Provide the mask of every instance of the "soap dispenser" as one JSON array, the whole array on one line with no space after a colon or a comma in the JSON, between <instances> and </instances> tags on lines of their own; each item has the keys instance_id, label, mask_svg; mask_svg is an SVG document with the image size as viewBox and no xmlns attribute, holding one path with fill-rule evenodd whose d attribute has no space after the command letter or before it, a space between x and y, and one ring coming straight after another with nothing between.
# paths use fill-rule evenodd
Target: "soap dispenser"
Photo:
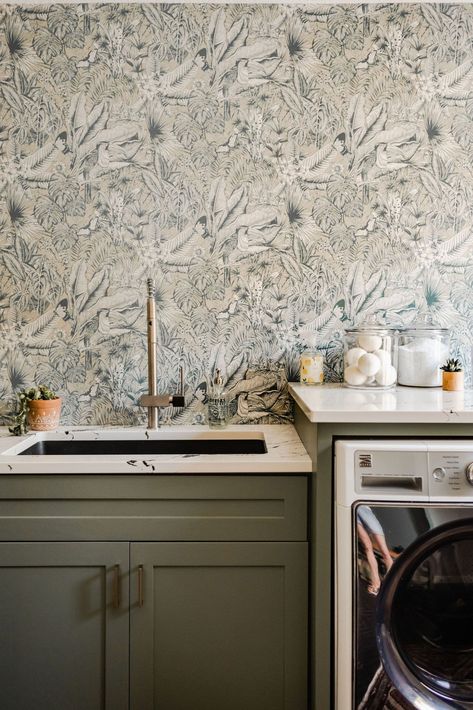
<instances>
[{"instance_id":1,"label":"soap dispenser","mask_svg":"<svg viewBox=\"0 0 473 710\"><path fill-rule=\"evenodd\" d=\"M224 389L223 380L219 369L217 369L215 378L214 380L208 396L208 423L211 428L222 428L226 426L228 422L228 398L227 393Z\"/></svg>"}]
</instances>

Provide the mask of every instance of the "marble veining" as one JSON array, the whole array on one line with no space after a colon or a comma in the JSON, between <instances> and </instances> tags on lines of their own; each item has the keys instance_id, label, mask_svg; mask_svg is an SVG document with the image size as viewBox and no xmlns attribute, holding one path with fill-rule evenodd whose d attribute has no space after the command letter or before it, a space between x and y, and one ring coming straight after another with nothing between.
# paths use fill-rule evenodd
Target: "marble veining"
<instances>
[{"instance_id":1,"label":"marble veining","mask_svg":"<svg viewBox=\"0 0 473 710\"><path fill-rule=\"evenodd\" d=\"M232 426L221 432L214 432L208 426L193 426L183 427L165 427L157 431L139 428L103 427L61 428L54 432L32 432L17 438L9 436L7 428L0 429L0 473L27 474L142 474L217 473L221 474L296 473L310 472L312 468L311 460L292 425L243 426ZM171 454L133 458L128 455L94 456L18 456L19 451L47 437L57 440L88 440L111 439L118 440L208 438L264 438L267 448L267 454L225 454L216 456L205 454Z\"/></svg>"}]
</instances>

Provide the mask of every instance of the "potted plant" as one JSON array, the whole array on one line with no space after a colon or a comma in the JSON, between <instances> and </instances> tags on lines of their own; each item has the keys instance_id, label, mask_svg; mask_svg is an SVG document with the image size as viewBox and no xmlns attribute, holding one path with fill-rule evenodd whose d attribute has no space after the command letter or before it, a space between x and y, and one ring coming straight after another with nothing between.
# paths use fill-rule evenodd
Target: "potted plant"
<instances>
[{"instance_id":1,"label":"potted plant","mask_svg":"<svg viewBox=\"0 0 473 710\"><path fill-rule=\"evenodd\" d=\"M463 368L459 359L453 358L449 358L444 365L440 368L443 372L442 381L442 388L446 391L460 391L464 389L464 375Z\"/></svg>"},{"instance_id":2,"label":"potted plant","mask_svg":"<svg viewBox=\"0 0 473 710\"><path fill-rule=\"evenodd\" d=\"M14 425L8 429L13 434L19 436L25 434L29 426L32 430L41 431L47 431L56 429L59 423L62 400L51 390L43 385L24 389L17 393L19 404L19 410L15 418Z\"/></svg>"}]
</instances>

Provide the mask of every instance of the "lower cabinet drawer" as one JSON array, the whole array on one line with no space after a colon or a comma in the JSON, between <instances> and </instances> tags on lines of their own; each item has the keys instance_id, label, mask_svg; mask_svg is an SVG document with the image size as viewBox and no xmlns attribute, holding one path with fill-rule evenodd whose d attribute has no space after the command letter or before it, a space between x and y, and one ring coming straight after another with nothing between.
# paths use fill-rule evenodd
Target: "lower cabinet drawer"
<instances>
[{"instance_id":1,"label":"lower cabinet drawer","mask_svg":"<svg viewBox=\"0 0 473 710\"><path fill-rule=\"evenodd\" d=\"M307 539L307 479L306 475L274 476L247 475L243 476L168 475L153 476L42 476L1 476L0 481L0 540L73 540L254 541L303 541Z\"/></svg>"}]
</instances>

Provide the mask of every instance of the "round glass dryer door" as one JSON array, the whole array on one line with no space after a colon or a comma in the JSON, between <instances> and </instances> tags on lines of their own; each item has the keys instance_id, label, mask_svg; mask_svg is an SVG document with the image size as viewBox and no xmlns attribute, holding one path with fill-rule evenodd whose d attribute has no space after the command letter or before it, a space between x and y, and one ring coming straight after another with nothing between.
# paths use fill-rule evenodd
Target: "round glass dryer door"
<instances>
[{"instance_id":1,"label":"round glass dryer door","mask_svg":"<svg viewBox=\"0 0 473 710\"><path fill-rule=\"evenodd\" d=\"M392 568L384 583L378 600L377 619L377 644L383 664L393 683L409 703L420 710L440 710L444 708L473 708L473 517L436 528L420 538L404 552Z\"/></svg>"}]
</instances>

